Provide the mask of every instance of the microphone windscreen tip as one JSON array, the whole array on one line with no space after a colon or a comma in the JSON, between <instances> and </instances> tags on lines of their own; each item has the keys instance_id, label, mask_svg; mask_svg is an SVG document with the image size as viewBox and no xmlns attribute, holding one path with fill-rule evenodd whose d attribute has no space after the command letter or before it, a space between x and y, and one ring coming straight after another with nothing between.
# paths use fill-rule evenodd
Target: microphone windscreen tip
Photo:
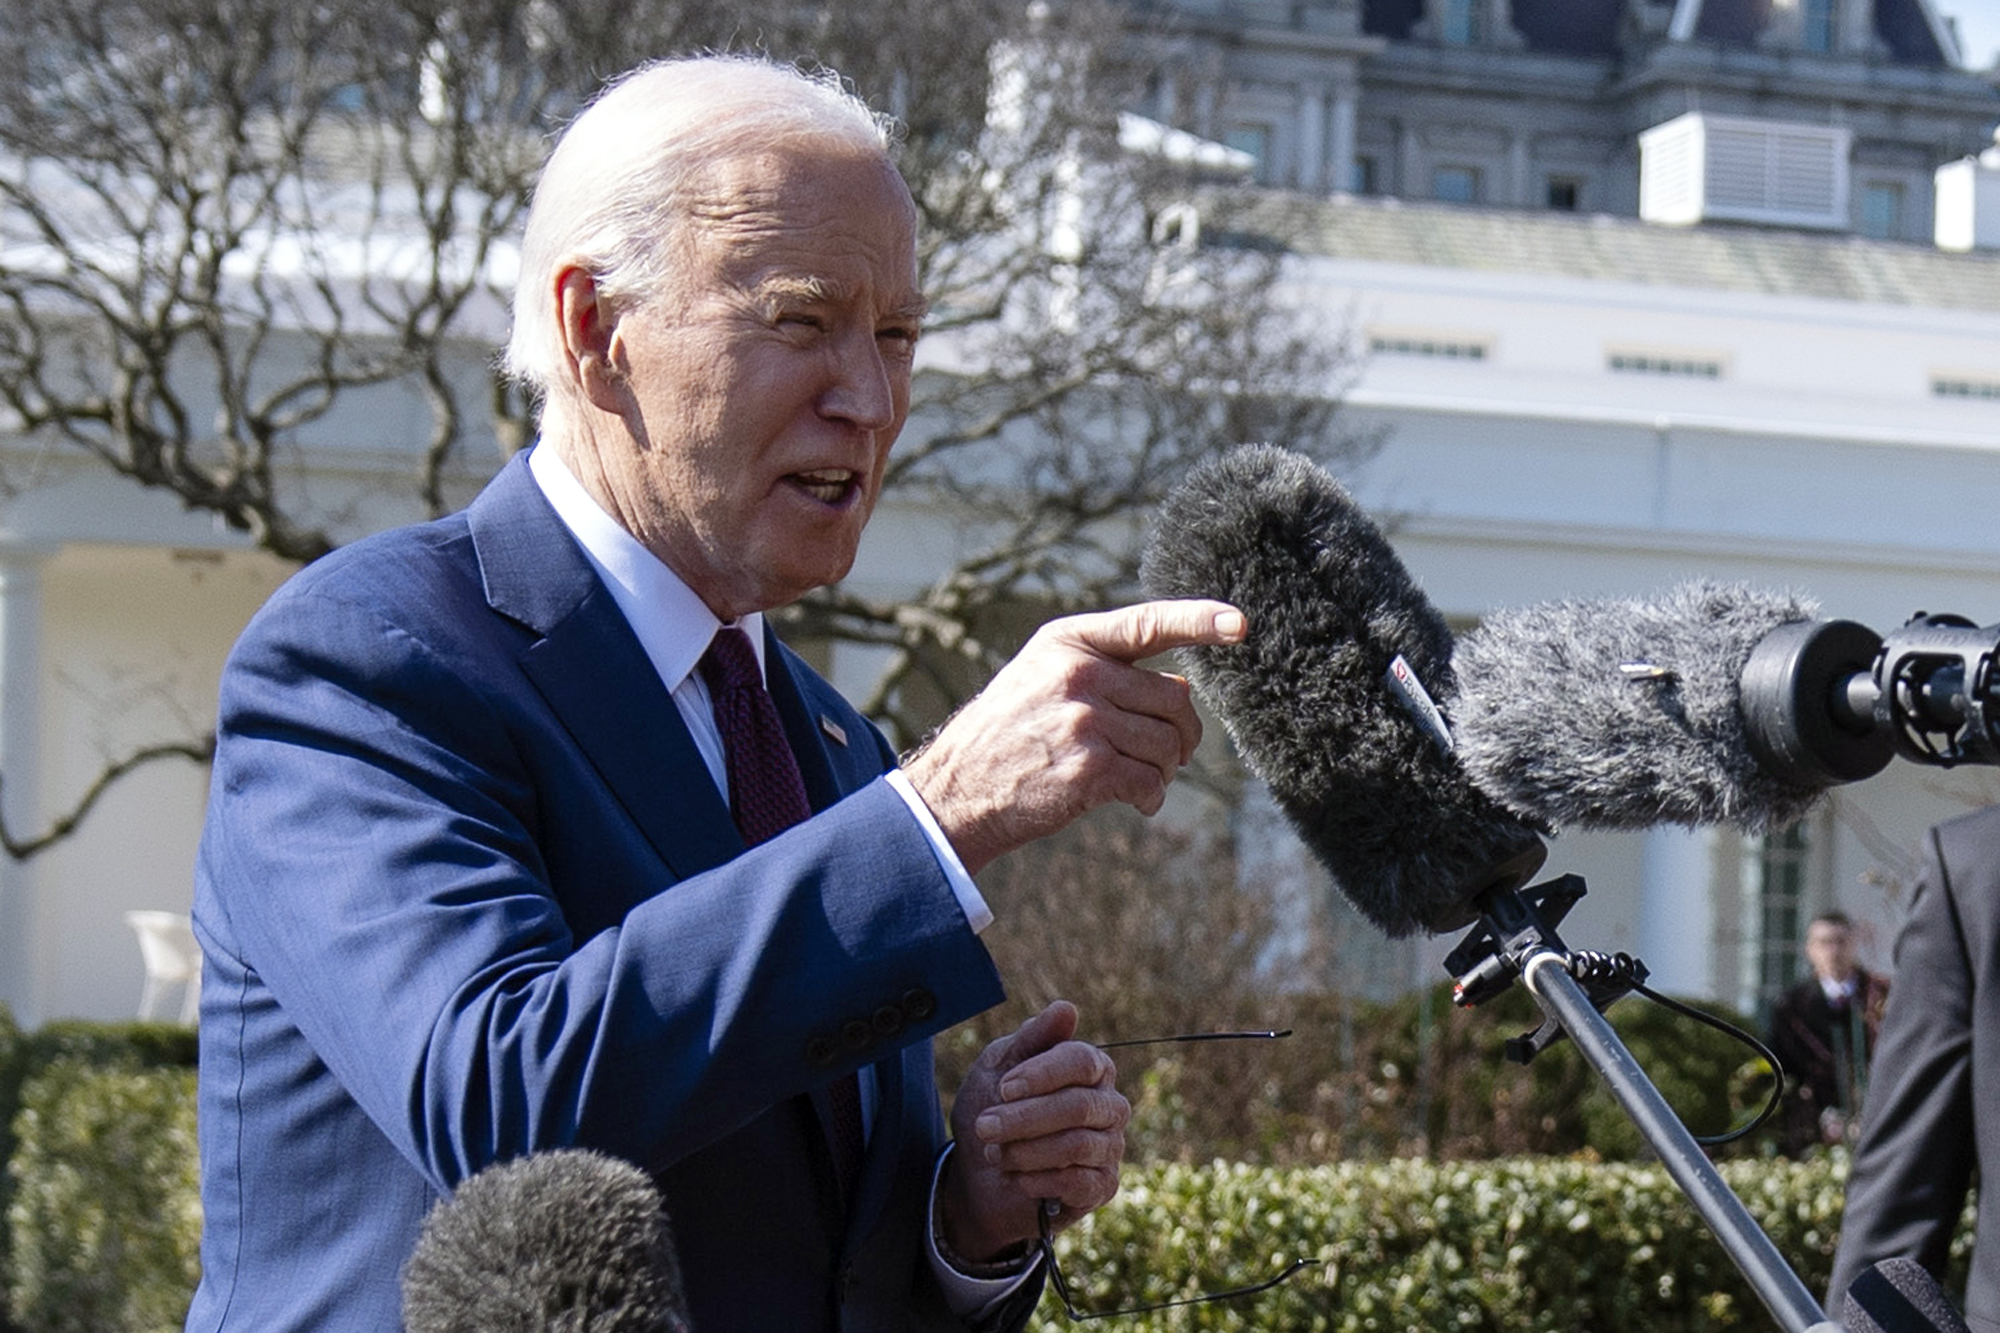
<instances>
[{"instance_id":1,"label":"microphone windscreen tip","mask_svg":"<svg viewBox=\"0 0 2000 1333\"><path fill-rule=\"evenodd\" d=\"M688 1333L679 1266L660 1193L646 1172L631 1163L591 1150L563 1148L513 1159L482 1169L431 1209L401 1276L406 1333L542 1333L557 1328L580 1333Z\"/></svg>"},{"instance_id":2,"label":"microphone windscreen tip","mask_svg":"<svg viewBox=\"0 0 2000 1333\"><path fill-rule=\"evenodd\" d=\"M1850 1286L1843 1303L1842 1317L1847 1333L1969 1333L1968 1326L1952 1306L1937 1281L1921 1264L1904 1256L1879 1261L1861 1272Z\"/></svg>"},{"instance_id":3,"label":"microphone windscreen tip","mask_svg":"<svg viewBox=\"0 0 2000 1333\"><path fill-rule=\"evenodd\" d=\"M1451 633L1372 520L1326 470L1304 455L1269 445L1245 445L1215 457L1193 471L1162 506L1142 561L1142 581L1149 596L1218 598L1244 611L1250 629L1241 644L1187 648L1178 657L1197 696L1221 719L1249 771L1264 781L1289 822L1359 912L1391 936L1454 930L1476 918L1472 898L1495 886L1518 887L1539 865L1544 851L1535 829L1472 787L1439 736L1420 724L1392 686L1392 670L1412 676L1448 713L1453 690Z\"/></svg>"}]
</instances>

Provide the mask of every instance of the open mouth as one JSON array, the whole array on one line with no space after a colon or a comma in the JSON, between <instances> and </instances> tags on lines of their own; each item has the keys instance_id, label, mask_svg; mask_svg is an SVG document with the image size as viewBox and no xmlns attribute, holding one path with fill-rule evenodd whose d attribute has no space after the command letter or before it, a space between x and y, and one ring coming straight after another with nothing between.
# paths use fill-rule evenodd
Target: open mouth
<instances>
[{"instance_id":1,"label":"open mouth","mask_svg":"<svg viewBox=\"0 0 2000 1333\"><path fill-rule=\"evenodd\" d=\"M851 497L859 487L859 474L845 469L821 469L793 474L789 480L809 495L825 504L838 505Z\"/></svg>"}]
</instances>

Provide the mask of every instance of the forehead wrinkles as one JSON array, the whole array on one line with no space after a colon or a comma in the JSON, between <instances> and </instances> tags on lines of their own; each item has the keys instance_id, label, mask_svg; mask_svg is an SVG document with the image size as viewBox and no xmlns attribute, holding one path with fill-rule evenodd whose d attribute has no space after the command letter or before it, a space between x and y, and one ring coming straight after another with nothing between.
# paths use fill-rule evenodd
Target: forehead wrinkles
<instances>
[{"instance_id":1,"label":"forehead wrinkles","mask_svg":"<svg viewBox=\"0 0 2000 1333\"><path fill-rule=\"evenodd\" d=\"M892 167L882 160L854 156L822 158L778 151L732 157L716 162L693 181L685 207L685 234L692 247L717 247L717 258L749 284L781 281L790 288L810 287L815 297L838 298L852 295L850 277L900 289L877 294L897 308L922 304L915 290L914 257L915 210ZM829 261L841 265L839 273L825 268Z\"/></svg>"}]
</instances>

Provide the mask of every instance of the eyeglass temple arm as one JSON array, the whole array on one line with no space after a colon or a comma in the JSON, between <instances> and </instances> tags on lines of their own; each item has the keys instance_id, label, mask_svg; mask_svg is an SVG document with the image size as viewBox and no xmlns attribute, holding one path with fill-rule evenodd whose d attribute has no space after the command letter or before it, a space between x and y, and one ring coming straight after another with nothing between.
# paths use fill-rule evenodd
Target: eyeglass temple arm
<instances>
[{"instance_id":1,"label":"eyeglass temple arm","mask_svg":"<svg viewBox=\"0 0 2000 1333\"><path fill-rule=\"evenodd\" d=\"M1237 1040L1275 1040L1292 1036L1294 1029L1277 1030L1222 1031L1120 1040L1094 1043L1099 1050L1106 1050L1160 1044Z\"/></svg>"},{"instance_id":2,"label":"eyeglass temple arm","mask_svg":"<svg viewBox=\"0 0 2000 1333\"><path fill-rule=\"evenodd\" d=\"M1082 1311L1077 1309L1067 1282L1055 1258L1050 1221L1060 1210L1059 1201L1045 1198L1038 1213L1039 1242L1047 1266L1049 1279L1070 1320L1077 1321L1126 1316L1253 1295L1279 1286L1304 1268L1322 1262L1316 1257L1299 1257L1273 1276L1261 1282L1236 1288L1158 1303L1103 1311Z\"/></svg>"}]
</instances>

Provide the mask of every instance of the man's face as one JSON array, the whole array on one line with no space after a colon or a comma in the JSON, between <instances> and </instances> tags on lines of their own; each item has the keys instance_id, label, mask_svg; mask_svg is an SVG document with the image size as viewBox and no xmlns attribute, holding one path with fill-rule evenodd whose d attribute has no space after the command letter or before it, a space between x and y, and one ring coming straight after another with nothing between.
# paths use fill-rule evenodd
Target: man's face
<instances>
[{"instance_id":1,"label":"man's face","mask_svg":"<svg viewBox=\"0 0 2000 1333\"><path fill-rule=\"evenodd\" d=\"M915 274L915 211L901 177L876 154L822 147L741 155L721 162L702 180L696 217L686 227L671 289L619 315L611 360L630 389L623 420L636 448L605 460L621 520L724 620L783 604L846 575L879 494L889 452L908 414L912 358L922 310Z\"/></svg>"},{"instance_id":2,"label":"man's face","mask_svg":"<svg viewBox=\"0 0 2000 1333\"><path fill-rule=\"evenodd\" d=\"M1835 923L1820 921L1809 925L1806 943L1806 955L1817 976L1828 980L1845 981L1854 971L1854 958L1851 934L1848 928Z\"/></svg>"}]
</instances>

